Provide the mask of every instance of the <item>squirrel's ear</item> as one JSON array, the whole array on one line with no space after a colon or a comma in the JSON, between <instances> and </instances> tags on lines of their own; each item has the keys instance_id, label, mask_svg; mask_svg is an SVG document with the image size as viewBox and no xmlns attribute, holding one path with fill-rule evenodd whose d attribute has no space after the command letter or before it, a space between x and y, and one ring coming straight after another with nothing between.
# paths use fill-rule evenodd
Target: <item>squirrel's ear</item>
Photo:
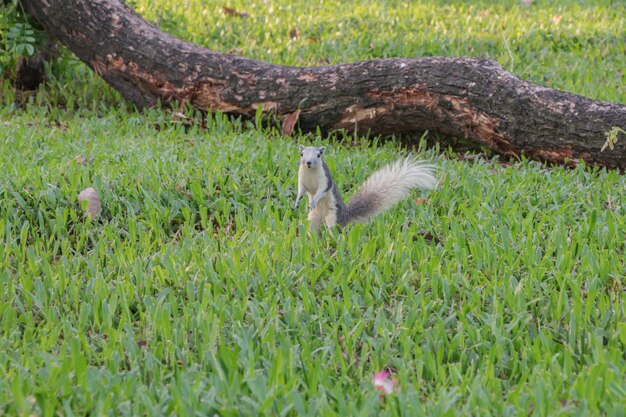
<instances>
[{"instance_id":1,"label":"squirrel's ear","mask_svg":"<svg viewBox=\"0 0 626 417\"><path fill-rule=\"evenodd\" d=\"M299 150L302 151L304 150L305 146L301 145L299 145Z\"/></svg>"},{"instance_id":2,"label":"squirrel's ear","mask_svg":"<svg viewBox=\"0 0 626 417\"><path fill-rule=\"evenodd\" d=\"M320 154L320 155L324 153L326 149L327 148L323 146L319 148Z\"/></svg>"}]
</instances>

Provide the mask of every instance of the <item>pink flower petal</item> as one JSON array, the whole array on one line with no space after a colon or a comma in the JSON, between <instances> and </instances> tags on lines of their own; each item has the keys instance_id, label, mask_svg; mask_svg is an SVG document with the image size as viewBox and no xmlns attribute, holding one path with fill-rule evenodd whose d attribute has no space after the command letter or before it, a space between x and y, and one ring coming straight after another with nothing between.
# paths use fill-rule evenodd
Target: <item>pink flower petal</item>
<instances>
[{"instance_id":1,"label":"pink flower petal","mask_svg":"<svg viewBox=\"0 0 626 417\"><path fill-rule=\"evenodd\" d=\"M385 371L381 371L374 374L373 379L375 385L383 382L391 376L391 375L388 371L384 370Z\"/></svg>"},{"instance_id":2,"label":"pink flower petal","mask_svg":"<svg viewBox=\"0 0 626 417\"><path fill-rule=\"evenodd\" d=\"M384 371L376 372L373 377L373 383L376 389L380 391L381 398L385 396L385 395L394 393L396 388L397 379L392 377L392 375L389 371Z\"/></svg>"}]
</instances>

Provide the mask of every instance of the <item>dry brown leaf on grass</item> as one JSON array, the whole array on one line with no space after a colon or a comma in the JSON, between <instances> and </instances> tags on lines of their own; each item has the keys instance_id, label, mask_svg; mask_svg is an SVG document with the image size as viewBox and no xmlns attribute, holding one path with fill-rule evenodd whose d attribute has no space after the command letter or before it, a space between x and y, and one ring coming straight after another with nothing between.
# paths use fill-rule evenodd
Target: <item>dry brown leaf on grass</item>
<instances>
[{"instance_id":1,"label":"dry brown leaf on grass","mask_svg":"<svg viewBox=\"0 0 626 417\"><path fill-rule=\"evenodd\" d=\"M180 192L182 194L187 198L190 200L193 200L193 195L189 192L187 191L185 186L184 185L176 184L175 187L176 191Z\"/></svg>"},{"instance_id":2,"label":"dry brown leaf on grass","mask_svg":"<svg viewBox=\"0 0 626 417\"><path fill-rule=\"evenodd\" d=\"M282 133L281 131L282 136L290 136L292 133L301 112L301 108L289 114L285 117L282 127Z\"/></svg>"},{"instance_id":3,"label":"dry brown leaf on grass","mask_svg":"<svg viewBox=\"0 0 626 417\"><path fill-rule=\"evenodd\" d=\"M225 6L222 9L226 15L237 16L241 18L245 18L249 16L248 15L246 11L240 12L238 11L233 8Z\"/></svg>"},{"instance_id":4,"label":"dry brown leaf on grass","mask_svg":"<svg viewBox=\"0 0 626 417\"><path fill-rule=\"evenodd\" d=\"M441 243L441 240L430 232L426 231L421 231L414 235L412 239L413 241L417 241L420 237L426 241L427 242L431 242L435 244L437 244Z\"/></svg>"},{"instance_id":5,"label":"dry brown leaf on grass","mask_svg":"<svg viewBox=\"0 0 626 417\"><path fill-rule=\"evenodd\" d=\"M82 165L86 165L92 163L94 159L93 157L86 157L81 155L77 155L66 163L66 167L72 164L73 163L77 163Z\"/></svg>"},{"instance_id":6,"label":"dry brown leaf on grass","mask_svg":"<svg viewBox=\"0 0 626 417\"><path fill-rule=\"evenodd\" d=\"M98 217L101 212L101 203L100 198L98 194L94 188L89 187L84 190L78 195L78 199L81 204L81 207L84 207L85 211L85 216L90 217L93 221ZM86 206L84 205L83 201L87 201Z\"/></svg>"},{"instance_id":7,"label":"dry brown leaf on grass","mask_svg":"<svg viewBox=\"0 0 626 417\"><path fill-rule=\"evenodd\" d=\"M607 198L607 200L604 205L606 210L607 209L613 211L617 208L616 207L610 195Z\"/></svg>"}]
</instances>

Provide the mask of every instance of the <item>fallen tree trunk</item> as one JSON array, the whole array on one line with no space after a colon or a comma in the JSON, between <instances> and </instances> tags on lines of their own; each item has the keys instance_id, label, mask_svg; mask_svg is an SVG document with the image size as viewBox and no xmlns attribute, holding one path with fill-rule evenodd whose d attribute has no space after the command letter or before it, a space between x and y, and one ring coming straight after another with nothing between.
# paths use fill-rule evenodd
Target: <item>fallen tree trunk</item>
<instances>
[{"instance_id":1,"label":"fallen tree trunk","mask_svg":"<svg viewBox=\"0 0 626 417\"><path fill-rule=\"evenodd\" d=\"M344 129L361 133L400 134L429 130L456 137L468 138L503 155L528 157L554 163L584 161L608 167L626 169L626 139L618 141L613 149L600 151L606 139L604 133L615 127L626 128L626 105L599 101L529 83L505 71L494 60L466 58L382 59L343 65L316 67L287 67L214 52L170 36L147 22L118 0L22 0L23 6L51 33L129 100L140 107L154 106L158 101L183 100L202 110L224 112L252 118L258 106L283 118L299 110L299 126L303 131Z\"/></svg>"}]
</instances>

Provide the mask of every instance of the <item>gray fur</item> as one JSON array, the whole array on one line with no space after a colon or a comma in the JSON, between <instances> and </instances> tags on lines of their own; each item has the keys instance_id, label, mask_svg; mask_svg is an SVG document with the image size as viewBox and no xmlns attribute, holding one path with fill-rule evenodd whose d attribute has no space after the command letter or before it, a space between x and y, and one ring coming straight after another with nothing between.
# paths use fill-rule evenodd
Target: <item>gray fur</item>
<instances>
[{"instance_id":1,"label":"gray fur","mask_svg":"<svg viewBox=\"0 0 626 417\"><path fill-rule=\"evenodd\" d=\"M378 211L381 204L382 195L365 194L361 192L357 192L349 201L346 207L346 217L349 219L365 218L369 216L371 212Z\"/></svg>"},{"instance_id":2,"label":"gray fur","mask_svg":"<svg viewBox=\"0 0 626 417\"><path fill-rule=\"evenodd\" d=\"M331 191L335 199L335 204L337 220L336 221L338 225L343 227L346 226L349 220L349 214L334 180L334 179L326 163L322 161L324 171L326 176L329 180L326 188L326 192Z\"/></svg>"},{"instance_id":3,"label":"gray fur","mask_svg":"<svg viewBox=\"0 0 626 417\"><path fill-rule=\"evenodd\" d=\"M329 169L327 165L323 160L322 162L323 168L326 176L328 180L328 182L327 186L325 190L326 192L330 190L331 188L335 186L335 182ZM336 186L335 189L336 191Z\"/></svg>"},{"instance_id":4,"label":"gray fur","mask_svg":"<svg viewBox=\"0 0 626 417\"><path fill-rule=\"evenodd\" d=\"M333 180L332 192L335 198L336 216L336 222L339 226L343 227L347 225L349 221L350 217L348 212L347 207L343 201L341 196L334 181Z\"/></svg>"}]
</instances>

